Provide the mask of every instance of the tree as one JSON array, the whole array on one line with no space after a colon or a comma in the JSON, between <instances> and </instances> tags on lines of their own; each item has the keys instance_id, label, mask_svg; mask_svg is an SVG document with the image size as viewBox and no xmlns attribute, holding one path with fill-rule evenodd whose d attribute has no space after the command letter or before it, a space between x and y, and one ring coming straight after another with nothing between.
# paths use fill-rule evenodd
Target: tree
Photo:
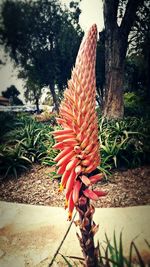
<instances>
[{"instance_id":1,"label":"tree","mask_svg":"<svg viewBox=\"0 0 150 267\"><path fill-rule=\"evenodd\" d=\"M11 104L14 105L23 105L23 103L18 97L19 94L20 96L20 93L17 88L13 85L12 85L5 90L7 91L2 91L2 96L8 98Z\"/></svg>"},{"instance_id":2,"label":"tree","mask_svg":"<svg viewBox=\"0 0 150 267\"><path fill-rule=\"evenodd\" d=\"M49 1L47 0L25 1L17 0L19 1L7 0L2 5L2 17L0 29L0 35L1 43L5 45L5 49L9 52L9 54L16 64L22 68L23 75L27 80L28 76L30 80L34 81L42 87L49 86L53 101L57 110L58 110L58 102L55 90L57 84L57 88L64 88L67 83L67 79L69 78L71 68L76 56L82 35L82 32L78 22L80 11L78 8L78 2L71 2L71 4L73 11L68 11L66 8L62 9L59 0L53 0Z\"/></svg>"},{"instance_id":3,"label":"tree","mask_svg":"<svg viewBox=\"0 0 150 267\"><path fill-rule=\"evenodd\" d=\"M147 0L145 0L144 3L138 12L136 22L133 28L130 39L130 44L129 55L136 64L139 69L140 78L140 82L144 90L145 97L147 101L150 101L150 74L149 76L150 70L150 48L149 50L150 44L150 2Z\"/></svg>"},{"instance_id":4,"label":"tree","mask_svg":"<svg viewBox=\"0 0 150 267\"><path fill-rule=\"evenodd\" d=\"M136 19L136 13L139 7L143 4L144 0L127 0L129 1L123 0L104 0L104 13L105 35L105 100L103 112L104 117L111 118L122 118L124 113L123 96L123 87L124 67L125 59L128 46L128 40L129 34L134 23Z\"/></svg>"},{"instance_id":5,"label":"tree","mask_svg":"<svg viewBox=\"0 0 150 267\"><path fill-rule=\"evenodd\" d=\"M141 65L140 63L140 59L137 57L132 56L127 56L126 58L125 65L124 82L124 91L127 92L136 92L141 89L141 81L139 65Z\"/></svg>"},{"instance_id":6,"label":"tree","mask_svg":"<svg viewBox=\"0 0 150 267\"><path fill-rule=\"evenodd\" d=\"M26 91L25 91L24 95L27 101L30 100L28 101L33 101L36 106L36 110L39 115L40 111L39 106L39 101L41 94L41 87L36 82L29 79L28 79L25 84Z\"/></svg>"}]
</instances>

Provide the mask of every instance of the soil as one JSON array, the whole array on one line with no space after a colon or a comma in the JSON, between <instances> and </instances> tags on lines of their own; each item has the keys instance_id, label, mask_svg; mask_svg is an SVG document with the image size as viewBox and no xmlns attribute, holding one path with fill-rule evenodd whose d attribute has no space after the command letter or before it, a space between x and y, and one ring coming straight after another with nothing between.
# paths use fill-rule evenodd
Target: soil
<instances>
[{"instance_id":1,"label":"soil","mask_svg":"<svg viewBox=\"0 0 150 267\"><path fill-rule=\"evenodd\" d=\"M64 193L58 193L59 184L60 180L58 178L53 179L52 173L56 169L53 167L35 165L32 169L27 172L23 174L17 179L9 179L0 181L0 200L11 202L23 203L27 204L57 206L64 206ZM145 166L139 168L122 171L114 171L108 182L102 181L98 183L95 187L104 190L108 192L107 196L101 198L95 203L95 207L123 207L143 205L150 205L150 166Z\"/></svg>"}]
</instances>

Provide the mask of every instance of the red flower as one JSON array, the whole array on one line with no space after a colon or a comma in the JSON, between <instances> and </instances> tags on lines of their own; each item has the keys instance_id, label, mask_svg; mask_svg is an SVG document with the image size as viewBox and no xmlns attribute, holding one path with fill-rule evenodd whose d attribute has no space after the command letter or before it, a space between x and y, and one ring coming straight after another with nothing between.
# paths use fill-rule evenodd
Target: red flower
<instances>
[{"instance_id":1,"label":"red flower","mask_svg":"<svg viewBox=\"0 0 150 267\"><path fill-rule=\"evenodd\" d=\"M59 168L57 172L62 175L60 190L66 187L66 198L68 202L69 214L69 218L70 220L74 205L77 201L82 182L87 186L95 181L100 180L99 176L88 179L86 175L93 171L100 164L100 160L98 136L98 122L95 107L96 86L95 71L96 55L97 33L96 25L93 25L90 29L87 35L83 40L80 46L75 65L73 69L71 78L68 82L68 87L64 93L64 98L60 105L59 118L57 118L57 122L61 125L63 129L53 132L54 137L58 143L57 143L52 147L61 151L55 159ZM97 197L97 194L93 193Z\"/></svg>"}]
</instances>

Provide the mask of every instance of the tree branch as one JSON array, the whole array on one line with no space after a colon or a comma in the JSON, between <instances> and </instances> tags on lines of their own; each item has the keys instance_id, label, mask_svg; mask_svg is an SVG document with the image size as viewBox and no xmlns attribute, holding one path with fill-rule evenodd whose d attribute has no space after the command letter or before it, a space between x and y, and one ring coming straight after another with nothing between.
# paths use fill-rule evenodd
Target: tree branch
<instances>
[{"instance_id":1,"label":"tree branch","mask_svg":"<svg viewBox=\"0 0 150 267\"><path fill-rule=\"evenodd\" d=\"M125 38L127 38L130 32L131 28L132 27L135 20L135 18L138 7L144 3L144 0L128 0L128 3L127 4L125 13L120 26L120 30L122 34Z\"/></svg>"},{"instance_id":2,"label":"tree branch","mask_svg":"<svg viewBox=\"0 0 150 267\"><path fill-rule=\"evenodd\" d=\"M110 26L108 27L114 28L114 25L116 28L117 24L117 13L119 2L119 0L105 0L104 3L104 19L105 27L106 29L108 24Z\"/></svg>"}]
</instances>

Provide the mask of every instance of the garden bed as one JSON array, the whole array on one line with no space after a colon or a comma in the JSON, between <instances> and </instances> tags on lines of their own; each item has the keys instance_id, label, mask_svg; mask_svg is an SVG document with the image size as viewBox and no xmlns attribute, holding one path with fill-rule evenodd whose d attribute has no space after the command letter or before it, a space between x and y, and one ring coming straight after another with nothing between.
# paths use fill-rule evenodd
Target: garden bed
<instances>
[{"instance_id":1,"label":"garden bed","mask_svg":"<svg viewBox=\"0 0 150 267\"><path fill-rule=\"evenodd\" d=\"M59 182L61 182L57 179L53 179L51 172L54 171L54 167L48 167L38 165L34 165L33 169L29 170L25 173L21 175L18 179L9 179L0 182L0 200L5 200L5 201L38 205L58 206L59 207L64 205L64 193L58 194ZM150 204L150 166L145 166L138 168L134 169L130 169L123 171L117 171L113 172L108 182L99 182L95 187L108 191L108 195L102 198L93 204L97 207L126 207L131 206L146 205Z\"/></svg>"}]
</instances>

